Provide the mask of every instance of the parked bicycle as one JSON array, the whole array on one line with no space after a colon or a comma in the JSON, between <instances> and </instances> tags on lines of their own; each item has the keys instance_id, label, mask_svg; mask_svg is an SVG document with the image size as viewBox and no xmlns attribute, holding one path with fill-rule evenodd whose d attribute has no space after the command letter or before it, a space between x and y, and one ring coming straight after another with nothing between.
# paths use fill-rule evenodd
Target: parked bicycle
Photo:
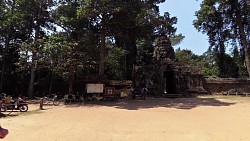
<instances>
[{"instance_id":1,"label":"parked bicycle","mask_svg":"<svg viewBox=\"0 0 250 141\"><path fill-rule=\"evenodd\" d=\"M51 94L53 95L45 96L43 99L43 104L46 105L51 105L58 106L60 102L59 101L58 96L55 94Z\"/></svg>"}]
</instances>

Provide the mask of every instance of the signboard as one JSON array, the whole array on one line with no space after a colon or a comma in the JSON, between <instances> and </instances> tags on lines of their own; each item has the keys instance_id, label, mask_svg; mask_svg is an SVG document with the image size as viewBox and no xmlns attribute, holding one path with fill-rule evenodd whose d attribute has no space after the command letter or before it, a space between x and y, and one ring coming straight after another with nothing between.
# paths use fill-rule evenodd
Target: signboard
<instances>
[{"instance_id":1,"label":"signboard","mask_svg":"<svg viewBox=\"0 0 250 141\"><path fill-rule=\"evenodd\" d=\"M86 84L86 87L87 93L103 93L104 89L104 84L96 83L92 84Z\"/></svg>"},{"instance_id":2,"label":"signboard","mask_svg":"<svg viewBox=\"0 0 250 141\"><path fill-rule=\"evenodd\" d=\"M106 87L105 90L105 95L115 95L115 87Z\"/></svg>"}]
</instances>

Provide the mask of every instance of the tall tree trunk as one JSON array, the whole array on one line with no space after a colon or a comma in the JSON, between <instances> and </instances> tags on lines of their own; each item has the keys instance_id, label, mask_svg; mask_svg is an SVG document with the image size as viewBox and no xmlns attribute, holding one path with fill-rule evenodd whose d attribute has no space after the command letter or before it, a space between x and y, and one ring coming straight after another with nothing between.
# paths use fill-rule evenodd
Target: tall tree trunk
<instances>
[{"instance_id":1,"label":"tall tree trunk","mask_svg":"<svg viewBox=\"0 0 250 141\"><path fill-rule=\"evenodd\" d=\"M225 44L224 46L225 39L223 37L223 33L221 28L219 27L220 29L218 33L219 38L219 42L218 55L218 62L219 72L219 76L223 78L226 77L226 69L225 66L226 66L225 62L226 64L225 59Z\"/></svg>"},{"instance_id":2,"label":"tall tree trunk","mask_svg":"<svg viewBox=\"0 0 250 141\"><path fill-rule=\"evenodd\" d=\"M31 68L30 72L31 70L30 80L29 87L28 96L31 98L33 98L34 94L34 87L35 73L37 56L37 50L36 52L38 45L37 47L37 43L36 43L39 38L40 30L40 23L39 21L40 17L39 12L38 10L37 17L38 20L35 26L35 31L34 48L32 48L32 55Z\"/></svg>"},{"instance_id":3,"label":"tall tree trunk","mask_svg":"<svg viewBox=\"0 0 250 141\"><path fill-rule=\"evenodd\" d=\"M134 38L130 38L126 43L126 49L128 52L128 54L126 54L126 71L127 69L126 75L126 79L132 80L130 79L132 79L132 75L133 67L136 63L137 62L136 58L137 54L136 39Z\"/></svg>"},{"instance_id":4,"label":"tall tree trunk","mask_svg":"<svg viewBox=\"0 0 250 141\"><path fill-rule=\"evenodd\" d=\"M31 70L30 80L29 87L28 96L29 98L33 98L34 88L35 73L35 68L34 64L35 66L34 53L32 57L31 69L30 72Z\"/></svg>"},{"instance_id":5,"label":"tall tree trunk","mask_svg":"<svg viewBox=\"0 0 250 141\"><path fill-rule=\"evenodd\" d=\"M49 89L49 95L51 95L52 88L53 84L53 72L51 72L51 77Z\"/></svg>"},{"instance_id":6,"label":"tall tree trunk","mask_svg":"<svg viewBox=\"0 0 250 141\"><path fill-rule=\"evenodd\" d=\"M5 52L6 48L5 48L3 52L3 59L1 71L1 75L0 88L0 92L3 92L3 83L5 78L4 78L6 65L5 61L6 63L5 59L5 55L6 51Z\"/></svg>"},{"instance_id":7,"label":"tall tree trunk","mask_svg":"<svg viewBox=\"0 0 250 141\"><path fill-rule=\"evenodd\" d=\"M74 79L75 81L74 73L75 69L74 71L74 67L70 67L69 74L69 94L73 94L74 90Z\"/></svg>"},{"instance_id":8,"label":"tall tree trunk","mask_svg":"<svg viewBox=\"0 0 250 141\"><path fill-rule=\"evenodd\" d=\"M101 29L101 33L100 37L101 35L100 39L101 37L100 46L101 46L100 49L100 55L99 70L99 75L104 75L104 71L105 67L104 68L105 60L105 39L106 33L105 35L106 27L106 22L107 16L104 12L102 15Z\"/></svg>"},{"instance_id":9,"label":"tall tree trunk","mask_svg":"<svg viewBox=\"0 0 250 141\"><path fill-rule=\"evenodd\" d=\"M249 46L246 38L246 34L244 30L244 26L241 19L240 13L238 10L236 13L236 21L239 28L240 39L243 46L245 58L245 62L249 78L250 76L250 61L249 56L250 58L249 53Z\"/></svg>"},{"instance_id":10,"label":"tall tree trunk","mask_svg":"<svg viewBox=\"0 0 250 141\"><path fill-rule=\"evenodd\" d=\"M105 55L105 31L104 30L106 29L102 29L101 34L101 41L100 54L100 58L99 71L99 75L104 75L104 69Z\"/></svg>"},{"instance_id":11,"label":"tall tree trunk","mask_svg":"<svg viewBox=\"0 0 250 141\"><path fill-rule=\"evenodd\" d=\"M13 0L13 4L11 8L11 13L10 22L8 26L8 30L6 38L5 47L3 51L3 59L1 71L1 75L0 86L0 92L4 91L3 90L4 80L5 79L4 77L6 69L6 55L8 55L9 43L10 45L9 41L10 43L10 38L12 22L14 12L15 0Z\"/></svg>"},{"instance_id":12,"label":"tall tree trunk","mask_svg":"<svg viewBox=\"0 0 250 141\"><path fill-rule=\"evenodd\" d=\"M1 73L1 77L0 88L0 92L4 91L3 90L3 85L4 81L5 77L4 79L6 67L6 56L8 52L9 44L9 35L7 35L7 37L4 50L3 51L3 59Z\"/></svg>"},{"instance_id":13,"label":"tall tree trunk","mask_svg":"<svg viewBox=\"0 0 250 141\"><path fill-rule=\"evenodd\" d=\"M242 40L243 48L244 48L245 60L247 70L248 74L249 78L250 76L250 61L249 56L250 58L249 53L249 48L247 42L246 37L244 33L242 34L241 32L242 35L240 36L243 36L241 40Z\"/></svg>"}]
</instances>

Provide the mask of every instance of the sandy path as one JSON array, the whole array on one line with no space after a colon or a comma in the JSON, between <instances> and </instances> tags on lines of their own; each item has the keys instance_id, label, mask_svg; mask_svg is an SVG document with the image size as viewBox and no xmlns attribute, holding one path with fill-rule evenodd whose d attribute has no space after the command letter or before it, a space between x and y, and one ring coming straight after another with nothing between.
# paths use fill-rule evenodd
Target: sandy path
<instances>
[{"instance_id":1,"label":"sandy path","mask_svg":"<svg viewBox=\"0 0 250 141\"><path fill-rule=\"evenodd\" d=\"M10 133L4 140L9 141L250 141L250 99L241 101L227 99L222 101L211 97L202 97L204 98L159 99L151 98L145 101L131 100L126 100L118 102L107 102L91 103L84 106L78 105L51 107L46 107L44 111L35 110L40 106L36 105L30 105L30 113L6 118L1 118L0 123L3 127L8 128Z\"/></svg>"}]
</instances>

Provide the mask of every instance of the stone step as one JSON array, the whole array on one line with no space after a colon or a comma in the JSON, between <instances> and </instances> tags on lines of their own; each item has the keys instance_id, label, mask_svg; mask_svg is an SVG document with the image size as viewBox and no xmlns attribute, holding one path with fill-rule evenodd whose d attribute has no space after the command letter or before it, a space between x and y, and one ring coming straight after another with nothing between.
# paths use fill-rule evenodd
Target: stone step
<instances>
[{"instance_id":1,"label":"stone step","mask_svg":"<svg viewBox=\"0 0 250 141\"><path fill-rule=\"evenodd\" d=\"M198 91L197 94L204 94L205 95L209 93L205 90L201 90L203 91Z\"/></svg>"},{"instance_id":2,"label":"stone step","mask_svg":"<svg viewBox=\"0 0 250 141\"><path fill-rule=\"evenodd\" d=\"M164 94L161 96L168 98L178 98L183 96L180 94Z\"/></svg>"}]
</instances>

